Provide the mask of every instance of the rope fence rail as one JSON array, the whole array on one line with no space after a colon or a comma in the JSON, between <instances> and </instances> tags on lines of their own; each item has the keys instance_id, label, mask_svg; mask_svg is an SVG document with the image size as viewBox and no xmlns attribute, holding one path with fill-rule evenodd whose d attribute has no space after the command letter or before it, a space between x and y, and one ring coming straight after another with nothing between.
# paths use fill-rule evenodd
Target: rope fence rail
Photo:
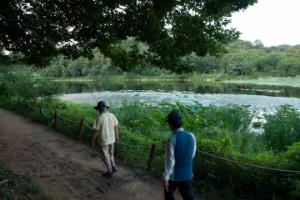
<instances>
[{"instance_id":1,"label":"rope fence rail","mask_svg":"<svg viewBox=\"0 0 300 200\"><path fill-rule=\"evenodd\" d=\"M93 130L93 128L84 121L84 124L88 129Z\"/></svg>"},{"instance_id":2,"label":"rope fence rail","mask_svg":"<svg viewBox=\"0 0 300 200\"><path fill-rule=\"evenodd\" d=\"M49 118L53 118L53 115L47 115L42 109L42 115L44 115L44 117Z\"/></svg>"},{"instance_id":3,"label":"rope fence rail","mask_svg":"<svg viewBox=\"0 0 300 200\"><path fill-rule=\"evenodd\" d=\"M218 156L214 154L199 150L196 151L199 153L216 159L221 160L232 163L243 166L248 167L260 169L267 170L275 172L278 172L292 174L300 175L300 171L295 170L291 170L275 168L269 167L258 165L247 163L235 160L230 159L225 157L219 156Z\"/></svg>"},{"instance_id":4,"label":"rope fence rail","mask_svg":"<svg viewBox=\"0 0 300 200\"><path fill-rule=\"evenodd\" d=\"M80 123L80 120L73 120L65 117L59 114L56 115L63 120L73 123Z\"/></svg>"}]
</instances>

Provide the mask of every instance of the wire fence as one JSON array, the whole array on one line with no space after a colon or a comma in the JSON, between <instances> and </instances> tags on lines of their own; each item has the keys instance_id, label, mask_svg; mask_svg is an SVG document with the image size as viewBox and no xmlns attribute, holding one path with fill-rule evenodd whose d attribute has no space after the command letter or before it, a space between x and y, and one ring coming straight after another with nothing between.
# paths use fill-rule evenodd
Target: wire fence
<instances>
[{"instance_id":1,"label":"wire fence","mask_svg":"<svg viewBox=\"0 0 300 200\"><path fill-rule=\"evenodd\" d=\"M132 144L121 142L115 147L121 152L116 152L121 159L128 164L135 167L142 168L149 172L153 171L157 173L161 172L163 168L164 162L164 145L150 144L146 146ZM300 171L296 170L284 169L258 165L254 164L231 159L223 156L218 155L205 151L197 150L197 156L202 155L210 158L239 166L245 167L250 169L267 171L281 173L289 175L293 175L300 176ZM54 112L54 114L46 114L44 110L40 104L38 108L28 102L25 102L24 105L31 109L39 112L43 116L50 120L53 124L56 129L58 127L59 119L63 120L67 122L72 123L72 125L77 124L78 130L78 137L80 140L82 132L86 127L89 132L94 128L90 125L83 119L78 120L70 119L67 117L57 113L57 111ZM19 104L23 103L18 101L18 105ZM123 151L123 155L119 154Z\"/></svg>"}]
</instances>

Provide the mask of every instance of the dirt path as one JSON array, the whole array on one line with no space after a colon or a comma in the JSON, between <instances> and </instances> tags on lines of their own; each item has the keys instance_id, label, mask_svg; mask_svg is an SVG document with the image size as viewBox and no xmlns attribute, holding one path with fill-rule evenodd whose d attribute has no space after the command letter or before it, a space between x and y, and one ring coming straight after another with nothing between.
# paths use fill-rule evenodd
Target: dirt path
<instances>
[{"instance_id":1,"label":"dirt path","mask_svg":"<svg viewBox=\"0 0 300 200\"><path fill-rule=\"evenodd\" d=\"M156 180L152 180L150 177L142 178L135 176L130 170L125 167L120 166L118 171L113 178L109 179L102 177L102 172L106 169L99 158L92 155L96 152L89 147L77 141L72 140L44 126L31 122L31 121L12 112L0 109L0 160L7 162L14 173L30 177L36 183L41 186L43 191L55 200L83 200L87 199L92 200L96 199L117 200L157 200L162 199L162 192L161 183Z\"/></svg>"}]
</instances>

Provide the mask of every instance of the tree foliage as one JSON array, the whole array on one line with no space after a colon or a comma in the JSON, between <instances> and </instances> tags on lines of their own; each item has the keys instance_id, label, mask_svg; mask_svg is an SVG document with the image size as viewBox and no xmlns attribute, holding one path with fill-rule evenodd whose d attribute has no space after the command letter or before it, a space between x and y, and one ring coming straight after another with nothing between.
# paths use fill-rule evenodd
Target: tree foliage
<instances>
[{"instance_id":1,"label":"tree foliage","mask_svg":"<svg viewBox=\"0 0 300 200\"><path fill-rule=\"evenodd\" d=\"M287 76L295 76L300 74L300 45L291 46L287 45L283 48L283 46L264 47L262 43L258 45L255 41L252 45L252 43L243 41L237 41L228 46L228 53L221 59L221 63L220 68L222 68L228 73L234 75L249 75L260 74L264 75Z\"/></svg>"},{"instance_id":2,"label":"tree foliage","mask_svg":"<svg viewBox=\"0 0 300 200\"><path fill-rule=\"evenodd\" d=\"M170 66L177 58L193 51L199 55L212 54L218 54L224 50L223 44L227 43L238 36L238 32L234 29L224 28L230 21L230 13L246 8L250 5L254 4L257 0L174 0L147 0L143 1L137 0L9 0L0 2L0 41L7 50L24 54L29 62L46 64L52 56L62 53L66 55L78 56L90 53L91 49L98 47L105 53L108 46L113 42L124 39L128 36L133 36L140 40L148 43L153 51L161 56L160 63L164 63Z\"/></svg>"},{"instance_id":3,"label":"tree foliage","mask_svg":"<svg viewBox=\"0 0 300 200\"><path fill-rule=\"evenodd\" d=\"M291 46L287 45L283 45L270 47L265 47L259 40L252 42L238 40L226 46L226 53L219 57L208 55L203 57L195 54L190 54L183 56L178 64L180 69L184 71L188 71L191 70L200 73L222 73L234 76L251 76L255 75L272 76L293 76L300 75L300 45Z\"/></svg>"},{"instance_id":4,"label":"tree foliage","mask_svg":"<svg viewBox=\"0 0 300 200\"><path fill-rule=\"evenodd\" d=\"M18 96L26 100L36 100L40 98L46 98L51 97L59 92L60 88L58 84L54 82L45 81L41 80L44 78L38 76L30 67L25 69L14 72L8 72L3 74L0 78L0 94L8 96L6 97Z\"/></svg>"},{"instance_id":5,"label":"tree foliage","mask_svg":"<svg viewBox=\"0 0 300 200\"><path fill-rule=\"evenodd\" d=\"M117 73L122 70L118 66L113 66L110 58L105 57L98 48L92 49L92 58L90 59L81 56L75 59L71 60L62 55L52 58L50 62L50 65L42 70L42 73L47 76L56 77L68 77L91 76L96 76L102 74L113 73Z\"/></svg>"},{"instance_id":6,"label":"tree foliage","mask_svg":"<svg viewBox=\"0 0 300 200\"><path fill-rule=\"evenodd\" d=\"M116 66L120 67L123 71L127 71L134 70L140 67L146 63L150 63L157 55L150 51L149 45L146 43L141 42L136 40L137 39L133 37L129 37L125 40L122 40L118 42L111 45L109 49L109 55L110 57L113 61Z\"/></svg>"},{"instance_id":7,"label":"tree foliage","mask_svg":"<svg viewBox=\"0 0 300 200\"><path fill-rule=\"evenodd\" d=\"M91 58L83 57L82 56L75 59L69 59L62 55L55 57L50 61L50 65L45 70L48 75L57 77L62 76L81 76L107 74L125 72L133 72L139 74L157 74L174 72L181 73L191 72L212 74L215 73L224 74L232 76L293 76L300 75L300 45L290 46L284 46L264 47L262 43L242 41L240 40L233 42L226 46L226 53L219 57L210 55L200 56L193 52L184 56L180 57L170 70L165 65L159 66L154 64L160 57L151 51L148 45L131 37L125 40L118 41L110 46L108 57L103 54L98 48L92 50L92 54Z\"/></svg>"}]
</instances>

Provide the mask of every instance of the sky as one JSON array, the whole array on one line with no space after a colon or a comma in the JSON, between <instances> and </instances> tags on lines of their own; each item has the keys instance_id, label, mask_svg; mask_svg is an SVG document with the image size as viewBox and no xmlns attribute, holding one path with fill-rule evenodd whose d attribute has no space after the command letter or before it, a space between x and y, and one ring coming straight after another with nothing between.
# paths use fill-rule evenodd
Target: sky
<instances>
[{"instance_id":1,"label":"sky","mask_svg":"<svg viewBox=\"0 0 300 200\"><path fill-rule=\"evenodd\" d=\"M230 27L234 27L241 32L240 39L250 41L254 41L258 39L262 41L265 46L273 46L277 45L286 44L293 45L300 44L300 0L258 0L258 2L252 6L248 7L246 10L235 13L233 13L232 18L232 22Z\"/></svg>"}]
</instances>

